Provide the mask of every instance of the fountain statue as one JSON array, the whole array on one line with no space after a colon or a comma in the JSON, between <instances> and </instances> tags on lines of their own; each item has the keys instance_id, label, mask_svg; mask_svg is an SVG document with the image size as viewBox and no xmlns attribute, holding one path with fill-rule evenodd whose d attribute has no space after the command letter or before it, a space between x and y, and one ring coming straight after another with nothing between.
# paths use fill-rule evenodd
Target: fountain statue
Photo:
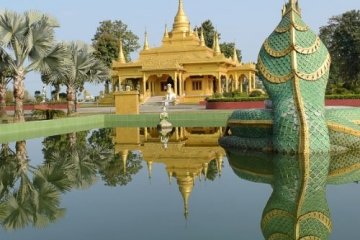
<instances>
[{"instance_id":1,"label":"fountain statue","mask_svg":"<svg viewBox=\"0 0 360 240\"><path fill-rule=\"evenodd\" d=\"M305 153L337 151L345 151L360 148L360 126L360 109L356 108L340 109L325 109L325 91L328 80L331 60L328 50L317 35L303 22L298 0L291 0L283 6L282 19L274 31L265 41L260 51L257 64L259 78L263 83L272 102L267 109L257 110L237 110L228 118L227 130L224 137L219 140L220 145L226 148L240 148L289 153Z\"/></svg>"}]
</instances>

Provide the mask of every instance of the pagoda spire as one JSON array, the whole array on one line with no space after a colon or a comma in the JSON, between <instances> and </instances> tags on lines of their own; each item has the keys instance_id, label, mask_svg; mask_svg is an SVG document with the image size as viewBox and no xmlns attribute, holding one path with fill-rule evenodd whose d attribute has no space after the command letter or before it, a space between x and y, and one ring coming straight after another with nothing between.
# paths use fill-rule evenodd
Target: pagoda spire
<instances>
[{"instance_id":1,"label":"pagoda spire","mask_svg":"<svg viewBox=\"0 0 360 240\"><path fill-rule=\"evenodd\" d=\"M145 31L144 44L143 50L148 50L149 48L148 40L148 36L147 31Z\"/></svg>"},{"instance_id":2,"label":"pagoda spire","mask_svg":"<svg viewBox=\"0 0 360 240\"><path fill-rule=\"evenodd\" d=\"M233 56L233 61L237 63L238 63L238 57L236 47L234 43Z\"/></svg>"},{"instance_id":3,"label":"pagoda spire","mask_svg":"<svg viewBox=\"0 0 360 240\"><path fill-rule=\"evenodd\" d=\"M122 40L120 38L119 41L119 51L118 58L118 62L122 63L126 63L126 59L124 55L123 48Z\"/></svg>"},{"instance_id":4,"label":"pagoda spire","mask_svg":"<svg viewBox=\"0 0 360 240\"><path fill-rule=\"evenodd\" d=\"M165 24L165 27L164 38L169 38L169 32L168 34L167 24Z\"/></svg>"},{"instance_id":5,"label":"pagoda spire","mask_svg":"<svg viewBox=\"0 0 360 240\"><path fill-rule=\"evenodd\" d=\"M203 28L201 28L200 32L201 30L200 35L200 46L205 46L205 42Z\"/></svg>"},{"instance_id":6,"label":"pagoda spire","mask_svg":"<svg viewBox=\"0 0 360 240\"><path fill-rule=\"evenodd\" d=\"M122 157L123 169L123 173L126 174L127 168L127 164L128 154L129 154L128 150L124 150L121 155Z\"/></svg>"},{"instance_id":7,"label":"pagoda spire","mask_svg":"<svg viewBox=\"0 0 360 240\"><path fill-rule=\"evenodd\" d=\"M214 38L214 42L213 47L215 56L216 55L220 55L221 53L219 42L219 39L218 34L216 31Z\"/></svg>"},{"instance_id":8,"label":"pagoda spire","mask_svg":"<svg viewBox=\"0 0 360 240\"><path fill-rule=\"evenodd\" d=\"M178 32L188 32L189 30L189 21L184 11L183 4L183 0L179 0L178 11L174 19L173 30L173 31Z\"/></svg>"}]
</instances>

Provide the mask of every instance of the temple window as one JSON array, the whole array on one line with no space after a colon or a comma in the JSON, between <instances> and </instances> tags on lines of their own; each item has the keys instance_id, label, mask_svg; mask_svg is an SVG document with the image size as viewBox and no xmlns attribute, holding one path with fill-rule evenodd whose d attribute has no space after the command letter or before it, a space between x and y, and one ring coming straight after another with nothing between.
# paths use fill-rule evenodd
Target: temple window
<instances>
[{"instance_id":1,"label":"temple window","mask_svg":"<svg viewBox=\"0 0 360 240\"><path fill-rule=\"evenodd\" d=\"M193 81L192 84L192 90L197 91L202 90L202 81Z\"/></svg>"}]
</instances>

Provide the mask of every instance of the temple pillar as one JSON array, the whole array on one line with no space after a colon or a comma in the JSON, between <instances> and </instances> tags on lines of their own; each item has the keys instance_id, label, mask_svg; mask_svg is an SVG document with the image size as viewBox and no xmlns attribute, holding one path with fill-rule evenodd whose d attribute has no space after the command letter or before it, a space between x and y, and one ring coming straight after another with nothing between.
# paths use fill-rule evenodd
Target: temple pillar
<instances>
[{"instance_id":1,"label":"temple pillar","mask_svg":"<svg viewBox=\"0 0 360 240\"><path fill-rule=\"evenodd\" d=\"M182 74L180 73L178 74L179 78L178 81L179 79L179 95L180 97L183 96L183 87Z\"/></svg>"},{"instance_id":2,"label":"temple pillar","mask_svg":"<svg viewBox=\"0 0 360 240\"><path fill-rule=\"evenodd\" d=\"M235 72L234 76L235 86L235 90L238 90L239 88L239 82L237 74Z\"/></svg>"},{"instance_id":3,"label":"temple pillar","mask_svg":"<svg viewBox=\"0 0 360 240\"><path fill-rule=\"evenodd\" d=\"M179 95L178 90L178 85L177 72L175 72L174 75L174 92L176 95L177 97Z\"/></svg>"},{"instance_id":4,"label":"temple pillar","mask_svg":"<svg viewBox=\"0 0 360 240\"><path fill-rule=\"evenodd\" d=\"M148 129L146 126L144 129L144 141L147 141L148 139Z\"/></svg>"},{"instance_id":5,"label":"temple pillar","mask_svg":"<svg viewBox=\"0 0 360 240\"><path fill-rule=\"evenodd\" d=\"M252 91L252 87L253 87L252 81L250 73L247 74L248 84L248 94Z\"/></svg>"},{"instance_id":6,"label":"temple pillar","mask_svg":"<svg viewBox=\"0 0 360 240\"><path fill-rule=\"evenodd\" d=\"M142 90L145 98L146 94L146 83L147 79L146 78L146 74L143 74L143 79Z\"/></svg>"},{"instance_id":7,"label":"temple pillar","mask_svg":"<svg viewBox=\"0 0 360 240\"><path fill-rule=\"evenodd\" d=\"M240 93L243 93L243 79L239 79L241 80L238 80L240 88Z\"/></svg>"},{"instance_id":8,"label":"temple pillar","mask_svg":"<svg viewBox=\"0 0 360 240\"><path fill-rule=\"evenodd\" d=\"M221 75L219 72L218 77L218 87L217 92L221 94L222 92L221 76Z\"/></svg>"},{"instance_id":9,"label":"temple pillar","mask_svg":"<svg viewBox=\"0 0 360 240\"><path fill-rule=\"evenodd\" d=\"M228 92L229 92L229 79L230 78L226 77L225 82L225 91Z\"/></svg>"},{"instance_id":10,"label":"temple pillar","mask_svg":"<svg viewBox=\"0 0 360 240\"><path fill-rule=\"evenodd\" d=\"M255 74L252 74L253 84L253 89L256 89L256 79Z\"/></svg>"}]
</instances>

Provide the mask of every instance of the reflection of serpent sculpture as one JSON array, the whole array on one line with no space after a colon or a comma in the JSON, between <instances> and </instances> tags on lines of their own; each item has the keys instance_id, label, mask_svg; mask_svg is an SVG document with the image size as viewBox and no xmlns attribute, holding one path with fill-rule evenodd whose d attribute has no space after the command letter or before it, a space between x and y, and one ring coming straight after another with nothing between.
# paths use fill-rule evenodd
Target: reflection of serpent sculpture
<instances>
[{"instance_id":1,"label":"reflection of serpent sculpture","mask_svg":"<svg viewBox=\"0 0 360 240\"><path fill-rule=\"evenodd\" d=\"M273 188L273 192L263 212L261 223L261 228L265 239L284 240L312 239L327 240L332 230L332 223L326 197L326 184L345 184L360 180L360 156L358 152L354 153L350 152L345 154L336 155L322 154L310 154L309 157L311 164L309 169L302 168L302 164L305 159L305 155L294 156L279 154L272 156L239 152L228 152L227 153L230 164L235 173L240 177L251 181L271 184Z\"/></svg>"},{"instance_id":2,"label":"reflection of serpent sculpture","mask_svg":"<svg viewBox=\"0 0 360 240\"><path fill-rule=\"evenodd\" d=\"M360 147L360 128L357 124L360 119L360 109L337 109L325 110L324 104L325 90L329 74L330 62L330 56L326 48L317 35L310 30L301 19L301 13L297 0L292 0L284 6L282 20L275 30L264 43L259 54L258 65L259 75L272 101L273 110L236 110L228 120L229 134L220 140L220 144L225 147L231 147L270 150L292 153L327 152L331 149L352 149Z\"/></svg>"}]
</instances>

